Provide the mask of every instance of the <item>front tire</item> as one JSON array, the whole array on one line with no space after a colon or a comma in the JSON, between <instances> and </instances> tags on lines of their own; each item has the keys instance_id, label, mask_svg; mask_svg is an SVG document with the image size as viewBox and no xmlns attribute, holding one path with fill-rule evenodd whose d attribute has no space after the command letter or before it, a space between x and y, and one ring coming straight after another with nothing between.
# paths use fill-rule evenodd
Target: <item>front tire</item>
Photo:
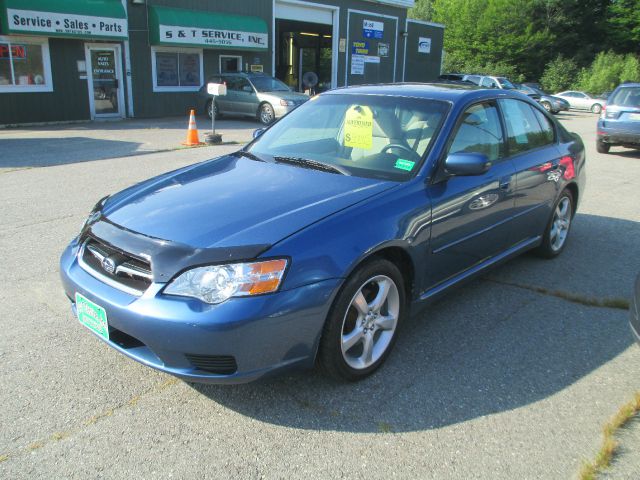
<instances>
[{"instance_id":1,"label":"front tire","mask_svg":"<svg viewBox=\"0 0 640 480\"><path fill-rule=\"evenodd\" d=\"M610 145L603 142L597 139L596 144L596 149L598 153L602 153L604 154L609 153L610 147Z\"/></svg>"},{"instance_id":2,"label":"front tire","mask_svg":"<svg viewBox=\"0 0 640 480\"><path fill-rule=\"evenodd\" d=\"M362 265L348 278L335 300L324 326L318 354L318 365L327 374L337 380L357 381L367 377L380 367L388 356L396 340L398 328L406 313L407 308L405 284L402 274L396 265L385 259L376 259Z\"/></svg>"},{"instance_id":3,"label":"front tire","mask_svg":"<svg viewBox=\"0 0 640 480\"><path fill-rule=\"evenodd\" d=\"M211 100L209 100L206 105L206 113L209 119L212 119L212 115L215 114L215 119L219 119L220 117L219 111L218 109L218 105Z\"/></svg>"},{"instance_id":4,"label":"front tire","mask_svg":"<svg viewBox=\"0 0 640 480\"><path fill-rule=\"evenodd\" d=\"M572 193L568 190L564 190L556 202L552 213L551 218L543 235L543 242L535 251L544 258L553 258L559 255L564 250L571 226L574 212L574 201Z\"/></svg>"},{"instance_id":5,"label":"front tire","mask_svg":"<svg viewBox=\"0 0 640 480\"><path fill-rule=\"evenodd\" d=\"M602 106L599 104L594 104L591 108L591 112L595 114L600 114L602 110Z\"/></svg>"},{"instance_id":6,"label":"front tire","mask_svg":"<svg viewBox=\"0 0 640 480\"><path fill-rule=\"evenodd\" d=\"M264 125L268 125L272 123L275 119L275 113L273 107L268 103L264 103L259 107L258 114L258 120Z\"/></svg>"},{"instance_id":7,"label":"front tire","mask_svg":"<svg viewBox=\"0 0 640 480\"><path fill-rule=\"evenodd\" d=\"M546 101L542 101L544 102L541 102L541 106L548 112L552 113L552 107L550 103Z\"/></svg>"}]
</instances>

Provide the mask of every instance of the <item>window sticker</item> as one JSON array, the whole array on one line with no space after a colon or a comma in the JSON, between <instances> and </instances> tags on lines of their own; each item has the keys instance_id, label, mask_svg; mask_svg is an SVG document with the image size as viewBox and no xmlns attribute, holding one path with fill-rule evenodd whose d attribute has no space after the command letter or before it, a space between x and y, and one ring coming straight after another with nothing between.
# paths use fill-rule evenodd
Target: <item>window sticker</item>
<instances>
[{"instance_id":1,"label":"window sticker","mask_svg":"<svg viewBox=\"0 0 640 480\"><path fill-rule=\"evenodd\" d=\"M370 108L366 106L353 105L345 114L344 142L344 146L349 147L365 149L371 149L373 141L373 114Z\"/></svg>"},{"instance_id":2,"label":"window sticker","mask_svg":"<svg viewBox=\"0 0 640 480\"><path fill-rule=\"evenodd\" d=\"M409 160L403 159L397 159L397 160L394 166L395 168L407 171L411 171L414 167L415 166L415 162Z\"/></svg>"}]
</instances>

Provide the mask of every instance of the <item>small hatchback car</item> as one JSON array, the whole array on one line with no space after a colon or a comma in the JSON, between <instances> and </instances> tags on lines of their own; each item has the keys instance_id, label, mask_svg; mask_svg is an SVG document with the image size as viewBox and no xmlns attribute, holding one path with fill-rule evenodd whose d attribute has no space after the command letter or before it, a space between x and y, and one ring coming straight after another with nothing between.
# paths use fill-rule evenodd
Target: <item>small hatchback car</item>
<instances>
[{"instance_id":1,"label":"small hatchback car","mask_svg":"<svg viewBox=\"0 0 640 480\"><path fill-rule=\"evenodd\" d=\"M606 107L603 111L598 121L597 130L596 146L599 153L608 153L611 146L621 146L629 148L640 149L640 83L629 83L618 86L610 96Z\"/></svg>"},{"instance_id":2,"label":"small hatchback car","mask_svg":"<svg viewBox=\"0 0 640 480\"><path fill-rule=\"evenodd\" d=\"M193 382L246 382L289 367L310 367L316 364L332 376L353 381L372 373L386 360L409 309L492 266L534 247L545 258L562 253L585 182L585 153L580 137L569 133L537 104L520 93L463 86L403 84L346 88L318 95L271 126L240 151L155 177L97 202L81 231L61 256L61 274L65 290L80 321L110 346L144 364Z\"/></svg>"}]
</instances>

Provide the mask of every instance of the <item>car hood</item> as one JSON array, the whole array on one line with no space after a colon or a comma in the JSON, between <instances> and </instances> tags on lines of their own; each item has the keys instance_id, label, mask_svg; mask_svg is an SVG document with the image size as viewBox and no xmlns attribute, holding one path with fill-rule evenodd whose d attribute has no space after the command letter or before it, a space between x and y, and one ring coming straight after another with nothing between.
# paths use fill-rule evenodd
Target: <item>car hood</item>
<instances>
[{"instance_id":1,"label":"car hood","mask_svg":"<svg viewBox=\"0 0 640 480\"><path fill-rule=\"evenodd\" d=\"M551 95L542 95L541 98L543 99L547 99L550 101L554 101L558 102L569 103L563 98Z\"/></svg>"},{"instance_id":2,"label":"car hood","mask_svg":"<svg viewBox=\"0 0 640 480\"><path fill-rule=\"evenodd\" d=\"M302 103L306 101L310 98L307 94L296 92L258 92L258 96L259 96L261 100L265 100L280 99L289 100L293 101L297 103Z\"/></svg>"},{"instance_id":3,"label":"car hood","mask_svg":"<svg viewBox=\"0 0 640 480\"><path fill-rule=\"evenodd\" d=\"M197 248L233 247L260 244L270 245L325 217L395 186L396 182L341 175L289 165L256 161L235 155L228 155L151 179L111 196L101 211L107 220L128 230L155 238L177 242Z\"/></svg>"}]
</instances>

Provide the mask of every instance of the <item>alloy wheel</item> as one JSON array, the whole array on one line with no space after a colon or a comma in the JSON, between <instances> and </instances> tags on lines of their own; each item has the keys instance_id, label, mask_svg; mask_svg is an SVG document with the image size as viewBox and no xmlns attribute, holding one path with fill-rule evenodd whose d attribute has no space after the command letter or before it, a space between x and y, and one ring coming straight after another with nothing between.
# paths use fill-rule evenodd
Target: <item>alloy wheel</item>
<instances>
[{"instance_id":1,"label":"alloy wheel","mask_svg":"<svg viewBox=\"0 0 640 480\"><path fill-rule=\"evenodd\" d=\"M383 275L379 275L369 279L358 289L349 306L343 319L341 341L341 349L344 360L352 369L361 370L368 368L381 358L392 343L400 312L400 297L397 286L391 278Z\"/></svg>"},{"instance_id":2,"label":"alloy wheel","mask_svg":"<svg viewBox=\"0 0 640 480\"><path fill-rule=\"evenodd\" d=\"M570 198L565 196L560 201L556 207L554 214L552 226L549 234L550 236L550 245L552 250L557 252L562 248L566 240L570 228L572 211L571 202Z\"/></svg>"},{"instance_id":3,"label":"alloy wheel","mask_svg":"<svg viewBox=\"0 0 640 480\"><path fill-rule=\"evenodd\" d=\"M273 120L274 119L274 115L271 107L270 106L265 104L261 107L260 112L260 119L262 123L266 125L270 124Z\"/></svg>"}]
</instances>

